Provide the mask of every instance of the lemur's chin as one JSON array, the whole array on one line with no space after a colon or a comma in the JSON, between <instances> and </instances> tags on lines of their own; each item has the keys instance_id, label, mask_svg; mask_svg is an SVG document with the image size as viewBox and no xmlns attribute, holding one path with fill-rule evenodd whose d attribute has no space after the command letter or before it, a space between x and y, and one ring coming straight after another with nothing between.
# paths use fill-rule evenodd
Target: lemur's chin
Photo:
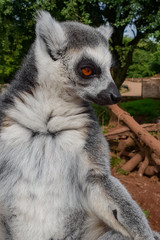
<instances>
[{"instance_id":1,"label":"lemur's chin","mask_svg":"<svg viewBox=\"0 0 160 240\"><path fill-rule=\"evenodd\" d=\"M115 84L114 83L110 83L107 89L101 91L96 97L92 96L88 96L86 97L87 99L88 100L99 105L112 105L117 103L121 100L121 96Z\"/></svg>"}]
</instances>

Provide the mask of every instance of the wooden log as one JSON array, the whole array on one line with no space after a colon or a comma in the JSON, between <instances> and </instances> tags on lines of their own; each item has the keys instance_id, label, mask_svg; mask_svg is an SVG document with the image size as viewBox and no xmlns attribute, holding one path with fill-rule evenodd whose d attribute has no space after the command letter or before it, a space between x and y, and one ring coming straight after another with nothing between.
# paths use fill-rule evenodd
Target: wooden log
<instances>
[{"instance_id":1,"label":"wooden log","mask_svg":"<svg viewBox=\"0 0 160 240\"><path fill-rule=\"evenodd\" d=\"M112 158L117 158L118 157L117 154L116 154L112 152L109 153L109 154L111 158L114 157Z\"/></svg>"},{"instance_id":2,"label":"wooden log","mask_svg":"<svg viewBox=\"0 0 160 240\"><path fill-rule=\"evenodd\" d=\"M124 140L120 140L118 146L118 151L120 151L119 156L123 155L123 153L127 147L135 146L135 142L134 142L133 138L129 137L128 138Z\"/></svg>"},{"instance_id":3,"label":"wooden log","mask_svg":"<svg viewBox=\"0 0 160 240\"><path fill-rule=\"evenodd\" d=\"M120 140L120 141L118 145L118 150L121 151L122 151L126 148L131 146L135 146L135 144L134 140L130 137L126 138L128 139Z\"/></svg>"},{"instance_id":4,"label":"wooden log","mask_svg":"<svg viewBox=\"0 0 160 240\"><path fill-rule=\"evenodd\" d=\"M126 133L122 135L122 134L117 135L115 134L111 135L113 134L106 135L105 133L104 135L108 141L111 140L119 140L121 138L125 138L123 137L127 138L128 136L134 138L135 137L129 130L127 134L127 131Z\"/></svg>"},{"instance_id":5,"label":"wooden log","mask_svg":"<svg viewBox=\"0 0 160 240\"><path fill-rule=\"evenodd\" d=\"M157 172L158 174L158 168L155 166L147 166L147 167L144 172L144 174L148 176L152 176L156 174Z\"/></svg>"},{"instance_id":6,"label":"wooden log","mask_svg":"<svg viewBox=\"0 0 160 240\"><path fill-rule=\"evenodd\" d=\"M138 153L134 156L125 164L123 164L125 165L121 168L127 172L131 172L143 159L143 155L140 153Z\"/></svg>"},{"instance_id":7,"label":"wooden log","mask_svg":"<svg viewBox=\"0 0 160 240\"><path fill-rule=\"evenodd\" d=\"M146 168L148 167L149 163L149 150L146 149L145 159L144 160L140 166L138 171L137 174L138 177L142 177L144 173Z\"/></svg>"},{"instance_id":8,"label":"wooden log","mask_svg":"<svg viewBox=\"0 0 160 240\"><path fill-rule=\"evenodd\" d=\"M120 127L111 129L110 130L109 132L104 134L105 137L109 138L115 135L129 135L127 134L131 132L129 131L131 131L129 127L125 126ZM155 132L160 131L160 123L156 123L158 124L144 124L140 125L140 126L148 131ZM108 131L108 128L104 128L107 129Z\"/></svg>"},{"instance_id":9,"label":"wooden log","mask_svg":"<svg viewBox=\"0 0 160 240\"><path fill-rule=\"evenodd\" d=\"M131 152L123 151L123 154L123 156L131 158L137 154L135 152ZM121 156L122 154L120 153L119 152L118 156Z\"/></svg>"},{"instance_id":10,"label":"wooden log","mask_svg":"<svg viewBox=\"0 0 160 240\"><path fill-rule=\"evenodd\" d=\"M160 142L151 135L136 122L128 113L123 110L117 105L115 104L116 105L112 105L108 106L114 113L115 114L117 115L118 119L123 121L138 137L140 139L149 147L151 148L153 152L155 152L158 157L160 157Z\"/></svg>"},{"instance_id":11,"label":"wooden log","mask_svg":"<svg viewBox=\"0 0 160 240\"><path fill-rule=\"evenodd\" d=\"M151 155L152 159L156 164L156 165L160 166L160 158L155 155L157 154L153 153Z\"/></svg>"}]
</instances>

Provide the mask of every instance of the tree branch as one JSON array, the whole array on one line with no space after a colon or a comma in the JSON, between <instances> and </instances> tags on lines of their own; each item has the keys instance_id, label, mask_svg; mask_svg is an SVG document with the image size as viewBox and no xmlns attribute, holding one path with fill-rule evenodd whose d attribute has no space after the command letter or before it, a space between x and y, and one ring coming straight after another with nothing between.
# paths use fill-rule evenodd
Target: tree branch
<instances>
[{"instance_id":1,"label":"tree branch","mask_svg":"<svg viewBox=\"0 0 160 240\"><path fill-rule=\"evenodd\" d=\"M159 157L160 157L160 142L151 135L136 122L129 114L120 108L116 104L114 105L108 106L110 110L114 112L113 113L117 115L118 119L123 121L138 137L140 139L148 146L150 147L155 154Z\"/></svg>"}]
</instances>

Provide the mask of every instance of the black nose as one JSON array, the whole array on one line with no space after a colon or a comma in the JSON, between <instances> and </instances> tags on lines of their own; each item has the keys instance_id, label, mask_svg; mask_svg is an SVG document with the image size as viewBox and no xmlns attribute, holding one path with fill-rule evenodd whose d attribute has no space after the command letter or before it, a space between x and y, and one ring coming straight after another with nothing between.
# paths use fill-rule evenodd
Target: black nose
<instances>
[{"instance_id":1,"label":"black nose","mask_svg":"<svg viewBox=\"0 0 160 240\"><path fill-rule=\"evenodd\" d=\"M118 103L121 99L121 95L120 95L119 91L114 83L111 83L108 88L111 90L109 91L111 100L113 103L114 104Z\"/></svg>"},{"instance_id":2,"label":"black nose","mask_svg":"<svg viewBox=\"0 0 160 240\"><path fill-rule=\"evenodd\" d=\"M120 95L119 91L114 83L111 83L109 84L107 89L101 91L97 96L98 101L100 105L110 105L118 103L121 99L121 95Z\"/></svg>"},{"instance_id":3,"label":"black nose","mask_svg":"<svg viewBox=\"0 0 160 240\"><path fill-rule=\"evenodd\" d=\"M118 95L111 94L111 99L113 103L114 104L118 103L121 99L121 95L119 93L119 97Z\"/></svg>"}]
</instances>

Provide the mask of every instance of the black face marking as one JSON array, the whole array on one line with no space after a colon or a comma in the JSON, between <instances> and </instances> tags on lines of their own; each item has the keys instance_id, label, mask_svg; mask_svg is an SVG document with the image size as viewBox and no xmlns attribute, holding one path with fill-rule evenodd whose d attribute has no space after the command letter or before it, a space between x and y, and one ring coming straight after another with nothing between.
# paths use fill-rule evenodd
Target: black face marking
<instances>
[{"instance_id":1,"label":"black face marking","mask_svg":"<svg viewBox=\"0 0 160 240\"><path fill-rule=\"evenodd\" d=\"M75 70L78 75L82 78L87 80L87 79L89 80L95 77L100 77L101 72L101 68L91 59L83 57L79 62L77 65ZM88 68L92 70L92 74L88 76L84 75L82 71L82 69L85 69L83 68Z\"/></svg>"}]
</instances>

